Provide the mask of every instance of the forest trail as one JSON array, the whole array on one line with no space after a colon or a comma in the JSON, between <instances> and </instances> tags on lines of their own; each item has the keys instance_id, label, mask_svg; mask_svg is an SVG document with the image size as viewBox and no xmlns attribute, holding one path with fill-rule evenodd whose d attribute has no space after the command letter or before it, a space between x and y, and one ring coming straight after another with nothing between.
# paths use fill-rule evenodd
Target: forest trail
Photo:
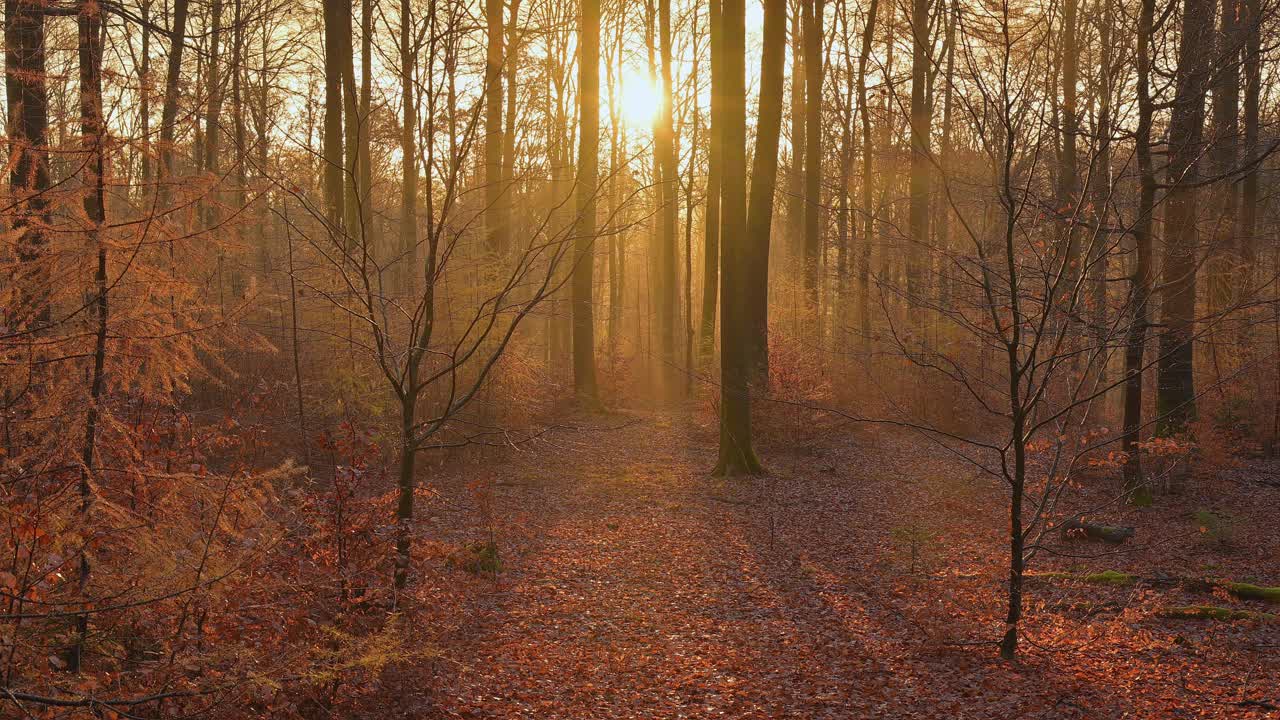
<instances>
[{"instance_id":1,"label":"forest trail","mask_svg":"<svg viewBox=\"0 0 1280 720\"><path fill-rule=\"evenodd\" d=\"M1243 682L1225 671L1151 649L1121 616L1086 631L1083 618L1042 613L1027 626L1038 643L1017 666L998 662L994 647L975 646L999 636L1003 596L998 488L932 453L886 437L860 437L808 451L798 464L775 447L772 476L728 481L707 477L715 456L714 428L656 415L629 420L594 418L517 457L476 486L487 489L503 569L494 576L427 568L421 596L442 611L428 633L441 654L422 678L406 680L419 701L398 706L410 717L509 718L776 718L922 717L995 718L1152 717L1132 710L1136 701L1176 703L1188 699L1164 674L1190 673L1207 688L1219 683L1242 692L1280 677L1280 667L1269 661ZM432 532L450 533L458 545L475 538L476 516L438 506ZM1251 717L1239 707L1210 707L1206 717ZM1131 640L1167 664L1140 662ZM1082 643L1099 645L1084 655L1069 651ZM1111 591L1080 588L1083 598Z\"/></svg>"},{"instance_id":2,"label":"forest trail","mask_svg":"<svg viewBox=\"0 0 1280 720\"><path fill-rule=\"evenodd\" d=\"M510 557L488 605L474 617L476 633L448 699L447 714L465 717L778 717L803 707L809 717L845 715L850 695L865 695L868 685L888 685L892 671L880 660L889 649L868 627L862 598L835 606L823 595L821 569L804 566L798 557L790 567L777 564L777 525L770 534L766 480L718 481L707 478L715 447L703 442L708 431L664 418L641 418L625 429L604 431L597 446L570 450L559 468L513 467L529 484L504 487L511 494L498 502L525 508L537 541ZM821 688L814 688L812 677L830 675Z\"/></svg>"}]
</instances>

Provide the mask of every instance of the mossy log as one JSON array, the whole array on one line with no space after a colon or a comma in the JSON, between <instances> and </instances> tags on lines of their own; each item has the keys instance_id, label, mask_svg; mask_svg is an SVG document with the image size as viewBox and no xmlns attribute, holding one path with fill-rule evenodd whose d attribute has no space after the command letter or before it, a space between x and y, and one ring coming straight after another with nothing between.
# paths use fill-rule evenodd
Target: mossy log
<instances>
[{"instance_id":1,"label":"mossy log","mask_svg":"<svg viewBox=\"0 0 1280 720\"><path fill-rule=\"evenodd\" d=\"M1258 600L1273 603L1280 603L1280 587L1265 587L1246 583L1226 582L1221 585L1232 595L1240 598Z\"/></svg>"},{"instance_id":2,"label":"mossy log","mask_svg":"<svg viewBox=\"0 0 1280 720\"><path fill-rule=\"evenodd\" d=\"M1084 522L1077 518L1074 518L1063 524L1062 529L1063 534L1069 537L1073 535L1080 534L1090 539L1103 541L1114 544L1124 543L1135 535L1135 528L1127 526L1111 526Z\"/></svg>"},{"instance_id":3,"label":"mossy log","mask_svg":"<svg viewBox=\"0 0 1280 720\"><path fill-rule=\"evenodd\" d=\"M1223 621L1249 620L1254 621L1271 622L1276 620L1277 616L1273 614L1215 606L1193 605L1195 606L1171 606L1157 609L1155 614L1159 617L1173 619L1199 619Z\"/></svg>"},{"instance_id":4,"label":"mossy log","mask_svg":"<svg viewBox=\"0 0 1280 720\"><path fill-rule=\"evenodd\" d=\"M1091 584L1121 586L1127 586L1136 583L1140 578L1131 574L1110 570L1100 572L1080 574L1061 572L1030 573L1025 576L1029 580L1074 580Z\"/></svg>"}]
</instances>

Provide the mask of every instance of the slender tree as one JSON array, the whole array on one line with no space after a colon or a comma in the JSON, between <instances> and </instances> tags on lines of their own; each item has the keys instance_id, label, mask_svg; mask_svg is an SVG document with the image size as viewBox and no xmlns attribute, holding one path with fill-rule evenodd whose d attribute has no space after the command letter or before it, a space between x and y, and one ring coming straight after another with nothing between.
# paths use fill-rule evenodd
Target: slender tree
<instances>
[{"instance_id":1,"label":"slender tree","mask_svg":"<svg viewBox=\"0 0 1280 720\"><path fill-rule=\"evenodd\" d=\"M763 27L764 31L760 75L759 113L752 169L745 242L742 251L745 270L746 330L752 383L757 387L766 387L768 382L768 287L770 240L778 164L779 137L781 130L786 42L786 0L767 0L764 6Z\"/></svg>"}]
</instances>

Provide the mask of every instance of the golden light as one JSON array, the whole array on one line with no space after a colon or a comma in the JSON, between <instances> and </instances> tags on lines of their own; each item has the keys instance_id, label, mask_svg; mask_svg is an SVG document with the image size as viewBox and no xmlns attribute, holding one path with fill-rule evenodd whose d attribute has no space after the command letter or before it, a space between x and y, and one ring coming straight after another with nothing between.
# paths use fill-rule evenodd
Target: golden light
<instances>
[{"instance_id":1,"label":"golden light","mask_svg":"<svg viewBox=\"0 0 1280 720\"><path fill-rule=\"evenodd\" d=\"M622 121L630 126L638 128L651 126L658 114L661 104L661 93L646 71L627 69L622 74L620 87L619 106Z\"/></svg>"}]
</instances>

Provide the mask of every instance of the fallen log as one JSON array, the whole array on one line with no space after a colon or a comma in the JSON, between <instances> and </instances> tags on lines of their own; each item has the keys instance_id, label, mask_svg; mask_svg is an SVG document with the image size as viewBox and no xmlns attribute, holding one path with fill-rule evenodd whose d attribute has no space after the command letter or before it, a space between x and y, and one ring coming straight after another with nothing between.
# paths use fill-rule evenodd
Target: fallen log
<instances>
[{"instance_id":1,"label":"fallen log","mask_svg":"<svg viewBox=\"0 0 1280 720\"><path fill-rule=\"evenodd\" d=\"M1128 526L1113 526L1083 522L1078 518L1074 518L1063 524L1062 529L1064 536L1069 537L1081 535L1089 539L1100 540L1114 544L1120 544L1132 538L1135 533L1135 528Z\"/></svg>"},{"instance_id":2,"label":"fallen log","mask_svg":"<svg viewBox=\"0 0 1280 720\"><path fill-rule=\"evenodd\" d=\"M1221 585L1228 593L1239 598L1259 600L1274 603L1280 603L1280 587L1264 587L1246 583L1226 582Z\"/></svg>"},{"instance_id":3,"label":"fallen log","mask_svg":"<svg viewBox=\"0 0 1280 720\"><path fill-rule=\"evenodd\" d=\"M1200 619L1224 621L1249 620L1254 621L1271 622L1276 620L1277 616L1273 614L1228 608L1224 607L1195 605L1196 606L1175 606L1159 608L1155 613L1157 617L1173 619Z\"/></svg>"}]
</instances>

